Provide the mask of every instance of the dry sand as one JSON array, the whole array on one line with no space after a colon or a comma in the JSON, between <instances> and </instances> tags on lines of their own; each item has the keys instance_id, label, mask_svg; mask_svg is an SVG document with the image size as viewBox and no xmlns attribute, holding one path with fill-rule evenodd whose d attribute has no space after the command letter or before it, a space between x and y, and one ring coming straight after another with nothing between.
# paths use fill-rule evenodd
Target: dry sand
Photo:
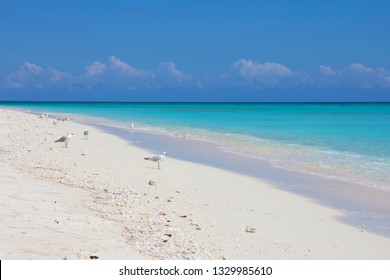
<instances>
[{"instance_id":1,"label":"dry sand","mask_svg":"<svg viewBox=\"0 0 390 280\"><path fill-rule=\"evenodd\" d=\"M162 171L157 170L157 165L142 159L152 153L133 146L117 136L71 121L60 122L54 126L51 119L39 118L35 115L22 112L0 109L0 259L87 259L91 256L97 256L101 259L332 259L390 259L390 238L374 234L341 222L343 212L313 203L309 200L276 188L264 181L215 168L169 158L161 164ZM74 136L66 149L63 144L53 142L68 131L74 132ZM90 130L89 140L84 140L83 129Z\"/></svg>"}]
</instances>

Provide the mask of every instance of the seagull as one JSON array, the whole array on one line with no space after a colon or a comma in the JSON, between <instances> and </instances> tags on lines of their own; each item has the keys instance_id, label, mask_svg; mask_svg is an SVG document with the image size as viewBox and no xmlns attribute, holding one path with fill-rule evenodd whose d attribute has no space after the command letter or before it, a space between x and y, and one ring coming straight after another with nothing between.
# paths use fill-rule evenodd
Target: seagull
<instances>
[{"instance_id":1,"label":"seagull","mask_svg":"<svg viewBox=\"0 0 390 280\"><path fill-rule=\"evenodd\" d=\"M84 139L87 140L88 140L89 132L88 130L84 130Z\"/></svg>"},{"instance_id":2,"label":"seagull","mask_svg":"<svg viewBox=\"0 0 390 280\"><path fill-rule=\"evenodd\" d=\"M134 126L134 122L132 122L130 126L129 124L127 127L132 130L133 129L135 125Z\"/></svg>"},{"instance_id":3,"label":"seagull","mask_svg":"<svg viewBox=\"0 0 390 280\"><path fill-rule=\"evenodd\" d=\"M66 148L68 148L68 143L72 137L73 135L74 134L70 132L66 132L68 133L64 136L62 136L62 137L55 141L53 142L62 142L64 143Z\"/></svg>"},{"instance_id":4,"label":"seagull","mask_svg":"<svg viewBox=\"0 0 390 280\"><path fill-rule=\"evenodd\" d=\"M53 121L53 125L57 125L58 121L59 120L55 119Z\"/></svg>"},{"instance_id":5,"label":"seagull","mask_svg":"<svg viewBox=\"0 0 390 280\"><path fill-rule=\"evenodd\" d=\"M164 152L162 154L149 157L145 157L144 160L148 160L153 161L158 163L158 170L160 170L160 162L162 162L167 156L167 154L168 153Z\"/></svg>"}]
</instances>

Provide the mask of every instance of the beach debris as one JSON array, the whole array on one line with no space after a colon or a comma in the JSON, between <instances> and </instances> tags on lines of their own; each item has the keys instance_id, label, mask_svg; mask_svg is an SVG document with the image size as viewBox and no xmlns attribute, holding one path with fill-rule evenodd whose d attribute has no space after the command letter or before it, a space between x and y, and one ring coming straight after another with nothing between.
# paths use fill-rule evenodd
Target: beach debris
<instances>
[{"instance_id":1,"label":"beach debris","mask_svg":"<svg viewBox=\"0 0 390 280\"><path fill-rule=\"evenodd\" d=\"M253 227L247 226L245 230L245 232L250 233L255 233L256 231L257 230Z\"/></svg>"},{"instance_id":2,"label":"beach debris","mask_svg":"<svg viewBox=\"0 0 390 280\"><path fill-rule=\"evenodd\" d=\"M193 222L192 221L190 225L195 227L196 230L201 230L201 227L197 224Z\"/></svg>"},{"instance_id":3,"label":"beach debris","mask_svg":"<svg viewBox=\"0 0 390 280\"><path fill-rule=\"evenodd\" d=\"M90 258L91 260L95 259L99 259L99 256L97 256L91 255Z\"/></svg>"},{"instance_id":4,"label":"beach debris","mask_svg":"<svg viewBox=\"0 0 390 280\"><path fill-rule=\"evenodd\" d=\"M157 183L154 181L153 180L149 180L148 184L151 186L157 186Z\"/></svg>"},{"instance_id":5,"label":"beach debris","mask_svg":"<svg viewBox=\"0 0 390 280\"><path fill-rule=\"evenodd\" d=\"M158 170L160 170L160 162L164 161L167 156L167 153L165 152L161 152L163 153L159 155L155 155L150 157L144 157L144 160L148 160L150 161L157 162L158 166Z\"/></svg>"},{"instance_id":6,"label":"beach debris","mask_svg":"<svg viewBox=\"0 0 390 280\"><path fill-rule=\"evenodd\" d=\"M180 218L187 218L187 215L181 215Z\"/></svg>"},{"instance_id":7,"label":"beach debris","mask_svg":"<svg viewBox=\"0 0 390 280\"><path fill-rule=\"evenodd\" d=\"M84 133L84 140L88 140L89 135L89 131L88 130L84 130L83 135Z\"/></svg>"},{"instance_id":8,"label":"beach debris","mask_svg":"<svg viewBox=\"0 0 390 280\"><path fill-rule=\"evenodd\" d=\"M172 237L172 234L168 233L165 233L167 234L163 234L168 237Z\"/></svg>"},{"instance_id":9,"label":"beach debris","mask_svg":"<svg viewBox=\"0 0 390 280\"><path fill-rule=\"evenodd\" d=\"M164 216L168 215L165 213L167 212L162 211L159 213L159 215Z\"/></svg>"},{"instance_id":10,"label":"beach debris","mask_svg":"<svg viewBox=\"0 0 390 280\"><path fill-rule=\"evenodd\" d=\"M53 142L59 142L64 143L65 147L68 148L68 143L72 137L73 135L74 134L70 132L66 132L68 133L55 141Z\"/></svg>"}]
</instances>

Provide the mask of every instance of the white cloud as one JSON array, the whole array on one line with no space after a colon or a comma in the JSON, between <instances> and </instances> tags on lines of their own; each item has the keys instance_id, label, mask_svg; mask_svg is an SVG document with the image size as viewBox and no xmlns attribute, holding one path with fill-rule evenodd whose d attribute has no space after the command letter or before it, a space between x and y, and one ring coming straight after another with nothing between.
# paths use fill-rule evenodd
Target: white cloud
<instances>
[{"instance_id":1,"label":"white cloud","mask_svg":"<svg viewBox=\"0 0 390 280\"><path fill-rule=\"evenodd\" d=\"M80 78L81 81L86 85L88 89L92 89L98 84L104 81L104 77L107 68L106 65L98 61L94 61L92 64L85 67L85 72Z\"/></svg>"},{"instance_id":2,"label":"white cloud","mask_svg":"<svg viewBox=\"0 0 390 280\"><path fill-rule=\"evenodd\" d=\"M214 89L238 87L258 89L258 90L270 88L281 89L286 88L311 87L315 86L322 87L390 88L390 70L383 68L372 68L356 62L338 70L326 65L319 65L319 73L310 76L303 72L294 71L282 64L269 62L261 63L246 59L240 59L233 63L229 71L218 75L199 78L189 75L178 69L175 63L171 61L161 62L154 71L139 69L114 56L109 56L105 62L94 61L89 65L85 66L84 71L80 76L60 71L51 66L42 66L29 62L25 62L16 70L0 77L0 88L31 89L65 88L86 89L113 89L128 90L174 88L183 88Z\"/></svg>"},{"instance_id":3,"label":"white cloud","mask_svg":"<svg viewBox=\"0 0 390 280\"><path fill-rule=\"evenodd\" d=\"M109 61L109 65L110 69L118 74L123 74L130 77L137 78L149 78L154 76L154 74L148 71L145 71L137 69L126 63L122 61L118 58L114 56L110 56L108 59Z\"/></svg>"},{"instance_id":4,"label":"white cloud","mask_svg":"<svg viewBox=\"0 0 390 280\"><path fill-rule=\"evenodd\" d=\"M117 57L113 56L109 56L106 62L95 61L90 65L86 66L84 74L80 76L81 83L89 89L92 89L97 87L123 89L132 90L144 88L150 88L154 83L154 74L151 72L138 69L123 61Z\"/></svg>"},{"instance_id":5,"label":"white cloud","mask_svg":"<svg viewBox=\"0 0 390 280\"><path fill-rule=\"evenodd\" d=\"M138 69L131 65L114 56L108 56L106 63L96 61L85 68L85 71L81 78L82 82L88 89L92 89L98 86L102 87L126 89L130 90L143 89L148 89L168 87L175 87L189 85L192 80L191 76L185 74L181 71L177 69L174 62L161 62L156 72L154 72Z\"/></svg>"},{"instance_id":6,"label":"white cloud","mask_svg":"<svg viewBox=\"0 0 390 280\"><path fill-rule=\"evenodd\" d=\"M232 69L238 72L239 77L247 82L241 85L248 84L257 88L278 88L296 86L305 83L305 78L306 74L299 72L295 72L291 70L287 67L281 64L268 62L262 64L251 60L244 59L240 59L233 64Z\"/></svg>"},{"instance_id":7,"label":"white cloud","mask_svg":"<svg viewBox=\"0 0 390 280\"><path fill-rule=\"evenodd\" d=\"M367 67L362 64L355 63L347 66L337 71L328 66L320 65L320 71L322 75L320 81L323 85L344 86L353 87L370 88L379 87L386 88L390 88L390 71L383 68L373 68Z\"/></svg>"},{"instance_id":8,"label":"white cloud","mask_svg":"<svg viewBox=\"0 0 390 280\"><path fill-rule=\"evenodd\" d=\"M32 74L34 75L38 75L42 73L42 67L39 66L33 63L25 62L23 67L20 68L19 75L23 76L24 75Z\"/></svg>"},{"instance_id":9,"label":"white cloud","mask_svg":"<svg viewBox=\"0 0 390 280\"><path fill-rule=\"evenodd\" d=\"M58 86L61 86L68 83L72 80L72 75L68 74L70 73L61 72L54 68L50 66L46 67L42 67L36 64L28 62L25 62L18 70L10 73L4 76L3 79L2 87L9 88L34 88L39 89Z\"/></svg>"},{"instance_id":10,"label":"white cloud","mask_svg":"<svg viewBox=\"0 0 390 280\"><path fill-rule=\"evenodd\" d=\"M361 64L355 63L350 65L345 68L346 70L351 72L352 73L357 74L361 74L366 75L375 74L375 70L371 68L365 67L365 66Z\"/></svg>"},{"instance_id":11,"label":"white cloud","mask_svg":"<svg viewBox=\"0 0 390 280\"><path fill-rule=\"evenodd\" d=\"M175 63L173 62L161 62L159 68L157 72L157 80L158 86L167 86L176 87L180 86L189 85L193 82L193 78L189 75L184 74L183 72L177 69Z\"/></svg>"},{"instance_id":12,"label":"white cloud","mask_svg":"<svg viewBox=\"0 0 390 280\"><path fill-rule=\"evenodd\" d=\"M261 64L257 62L252 62L254 61L244 59L240 59L234 63L233 68L239 71L239 75L247 79L251 79L262 78L266 76L280 77L289 76L292 74L292 71L285 66L277 63L268 63Z\"/></svg>"},{"instance_id":13,"label":"white cloud","mask_svg":"<svg viewBox=\"0 0 390 280\"><path fill-rule=\"evenodd\" d=\"M321 65L319 68L321 73L325 76L328 77L332 76L337 74L338 73L331 68L332 67Z\"/></svg>"},{"instance_id":14,"label":"white cloud","mask_svg":"<svg viewBox=\"0 0 390 280\"><path fill-rule=\"evenodd\" d=\"M90 65L85 68L85 75L89 77L99 77L103 75L106 70L106 65L98 61L95 61Z\"/></svg>"}]
</instances>

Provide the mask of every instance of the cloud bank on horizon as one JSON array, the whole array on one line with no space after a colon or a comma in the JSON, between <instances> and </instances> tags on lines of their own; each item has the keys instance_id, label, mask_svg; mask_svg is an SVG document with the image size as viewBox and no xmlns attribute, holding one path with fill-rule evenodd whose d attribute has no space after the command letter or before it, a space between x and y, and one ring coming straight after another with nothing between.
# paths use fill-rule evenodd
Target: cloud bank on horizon
<instances>
[{"instance_id":1,"label":"cloud bank on horizon","mask_svg":"<svg viewBox=\"0 0 390 280\"><path fill-rule=\"evenodd\" d=\"M367 90L372 89L390 89L390 70L385 68L371 68L362 64L356 63L348 65L338 70L326 65L320 65L317 72L311 73L300 70L293 70L285 65L274 62L260 62L242 58L232 63L226 71L214 77L192 75L179 70L174 62L170 61L162 62L153 70L140 69L126 62L115 56L109 56L105 62L95 61L85 67L81 74L63 72L51 66L43 66L30 62L24 62L17 70L4 74L0 79L0 90L20 90L31 89L35 90L58 89L71 89L91 91L100 89L107 90L123 90L127 91L144 90L154 90L174 88L193 89L199 90L224 88L243 89L249 89L259 91L270 89L280 89L278 90L313 88L358 88Z\"/></svg>"}]
</instances>

